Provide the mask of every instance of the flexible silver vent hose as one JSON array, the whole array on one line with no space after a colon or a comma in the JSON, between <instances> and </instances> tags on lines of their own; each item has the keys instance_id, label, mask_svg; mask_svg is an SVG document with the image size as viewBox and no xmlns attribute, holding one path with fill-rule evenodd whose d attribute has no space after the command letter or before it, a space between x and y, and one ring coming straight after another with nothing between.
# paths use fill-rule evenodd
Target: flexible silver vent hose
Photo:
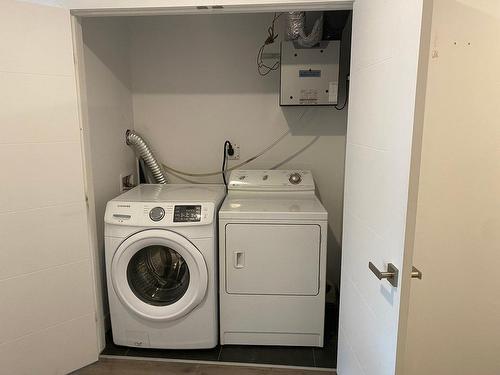
<instances>
[{"instance_id":1,"label":"flexible silver vent hose","mask_svg":"<svg viewBox=\"0 0 500 375\"><path fill-rule=\"evenodd\" d=\"M286 40L295 40L299 38L300 34L303 30L305 25L305 12L296 11L292 12L288 12L286 15L287 17L286 26Z\"/></svg>"},{"instance_id":2,"label":"flexible silver vent hose","mask_svg":"<svg viewBox=\"0 0 500 375\"><path fill-rule=\"evenodd\" d=\"M130 129L126 131L126 144L132 147L138 155L144 162L151 172L157 184L166 184L167 180L166 175L161 165L154 156L153 152L144 139L138 134L134 131Z\"/></svg>"},{"instance_id":3,"label":"flexible silver vent hose","mask_svg":"<svg viewBox=\"0 0 500 375\"><path fill-rule=\"evenodd\" d=\"M305 12L287 12L286 33L286 40L296 40L299 45L303 47L309 48L314 46L321 41L323 30L323 14L318 18L315 23L310 34L308 36L305 32Z\"/></svg>"}]
</instances>

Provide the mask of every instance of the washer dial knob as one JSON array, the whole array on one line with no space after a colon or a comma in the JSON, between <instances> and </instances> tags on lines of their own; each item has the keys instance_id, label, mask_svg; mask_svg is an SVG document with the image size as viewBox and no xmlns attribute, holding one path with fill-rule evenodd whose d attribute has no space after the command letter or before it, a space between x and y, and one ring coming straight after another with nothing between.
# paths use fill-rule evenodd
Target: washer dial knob
<instances>
[{"instance_id":1,"label":"washer dial knob","mask_svg":"<svg viewBox=\"0 0 500 375\"><path fill-rule=\"evenodd\" d=\"M163 208L161 207L155 207L149 211L149 216L151 220L156 222L161 220L165 216L165 212Z\"/></svg>"},{"instance_id":2,"label":"washer dial knob","mask_svg":"<svg viewBox=\"0 0 500 375\"><path fill-rule=\"evenodd\" d=\"M292 184L299 184L302 180L302 178L300 174L301 173L295 172L289 176L289 182Z\"/></svg>"}]
</instances>

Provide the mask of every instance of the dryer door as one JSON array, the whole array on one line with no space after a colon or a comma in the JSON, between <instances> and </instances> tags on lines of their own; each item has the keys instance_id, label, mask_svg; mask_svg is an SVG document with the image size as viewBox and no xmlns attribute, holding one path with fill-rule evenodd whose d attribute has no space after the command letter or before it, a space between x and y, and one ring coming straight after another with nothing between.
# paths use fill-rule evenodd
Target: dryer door
<instances>
[{"instance_id":1,"label":"dryer door","mask_svg":"<svg viewBox=\"0 0 500 375\"><path fill-rule=\"evenodd\" d=\"M235 223L226 225L226 249L225 253L226 263L226 291L230 294L279 295L290 295L313 296L318 295L320 288L321 231L319 225L313 224L274 224L270 223L256 224Z\"/></svg>"},{"instance_id":2,"label":"dryer door","mask_svg":"<svg viewBox=\"0 0 500 375\"><path fill-rule=\"evenodd\" d=\"M157 229L152 229L136 233L125 240L117 249L111 263L111 276L113 287L121 302L135 313L144 318L157 321L165 321L177 319L187 314L202 301L206 293L208 282L208 273L205 261L201 253L191 242L181 235L167 230Z\"/></svg>"}]
</instances>

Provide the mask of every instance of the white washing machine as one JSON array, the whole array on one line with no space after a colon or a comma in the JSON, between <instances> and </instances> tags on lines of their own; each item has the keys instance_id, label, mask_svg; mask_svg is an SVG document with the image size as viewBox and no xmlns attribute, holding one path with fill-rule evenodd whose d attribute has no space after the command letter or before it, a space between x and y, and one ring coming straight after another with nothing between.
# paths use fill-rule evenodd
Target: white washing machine
<instances>
[{"instance_id":1,"label":"white washing machine","mask_svg":"<svg viewBox=\"0 0 500 375\"><path fill-rule=\"evenodd\" d=\"M219 212L219 256L220 340L224 344L323 346L326 269L327 212L315 194L315 185L310 171L292 171L276 170L264 171L238 170L231 173L227 196Z\"/></svg>"},{"instance_id":2,"label":"white washing machine","mask_svg":"<svg viewBox=\"0 0 500 375\"><path fill-rule=\"evenodd\" d=\"M211 348L218 344L217 287L217 211L225 195L225 187L221 185L149 185L139 186L108 202L105 215L105 249L108 293L114 342L119 345L153 348Z\"/></svg>"}]
</instances>

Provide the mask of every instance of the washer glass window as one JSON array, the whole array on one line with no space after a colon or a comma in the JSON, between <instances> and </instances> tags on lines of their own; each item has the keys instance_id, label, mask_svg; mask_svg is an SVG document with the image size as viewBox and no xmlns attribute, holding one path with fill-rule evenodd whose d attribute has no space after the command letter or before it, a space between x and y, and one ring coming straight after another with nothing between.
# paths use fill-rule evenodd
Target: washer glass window
<instances>
[{"instance_id":1,"label":"washer glass window","mask_svg":"<svg viewBox=\"0 0 500 375\"><path fill-rule=\"evenodd\" d=\"M152 245L144 248L135 253L130 260L127 267L127 279L132 291L139 299L148 304L156 306L165 306L170 305L178 301L186 292L188 288L190 279L190 274L188 266L183 257L176 251L166 246L158 245Z\"/></svg>"}]
</instances>

